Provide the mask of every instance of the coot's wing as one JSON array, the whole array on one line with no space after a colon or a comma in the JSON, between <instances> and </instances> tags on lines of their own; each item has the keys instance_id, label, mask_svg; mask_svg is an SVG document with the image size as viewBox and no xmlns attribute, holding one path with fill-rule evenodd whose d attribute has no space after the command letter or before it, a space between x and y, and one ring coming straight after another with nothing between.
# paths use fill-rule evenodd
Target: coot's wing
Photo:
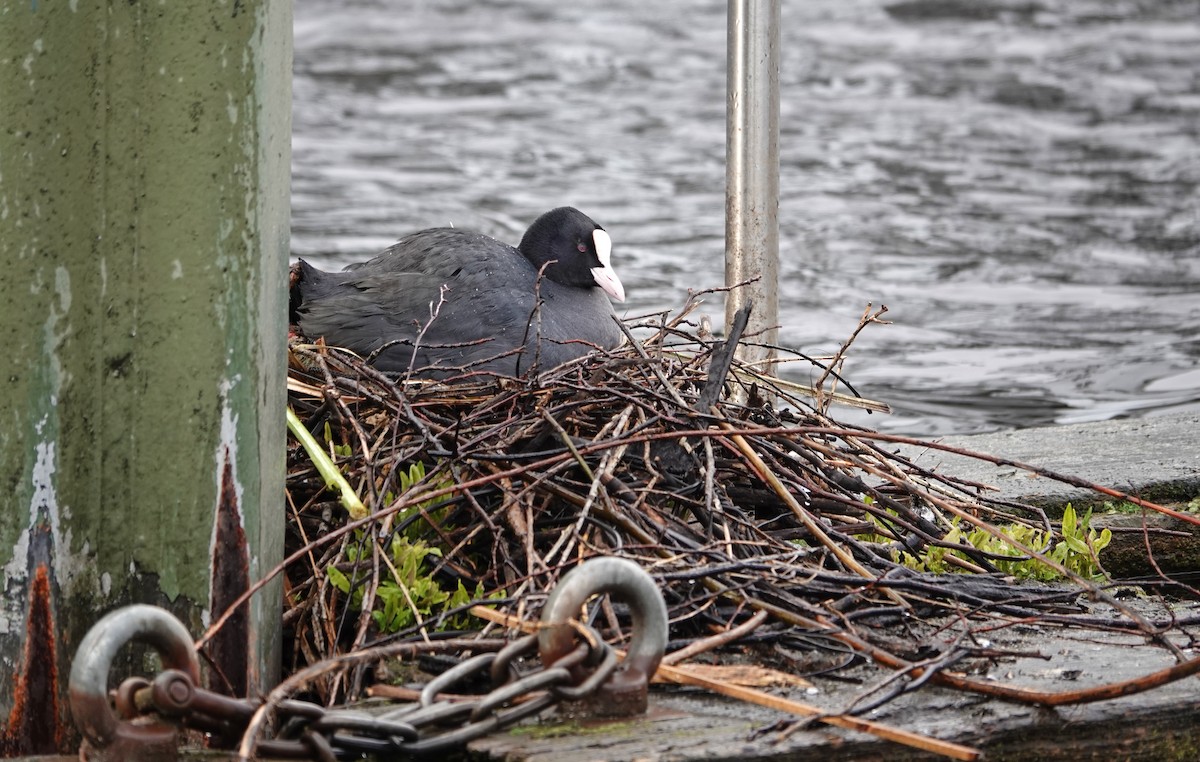
<instances>
[{"instance_id":1,"label":"coot's wing","mask_svg":"<svg viewBox=\"0 0 1200 762\"><path fill-rule=\"evenodd\" d=\"M446 279L432 277L425 273L396 273L364 277L354 282L354 287L371 306L357 311L355 335L370 352L383 348L376 357L374 364L382 370L393 372L425 368L441 368L447 372L484 362L483 368L513 374L517 367L515 360L504 360L520 345L532 300L528 291L494 282L484 289L476 282L489 273L464 268L453 277ZM385 309L402 303L403 310L395 312ZM343 335L349 326L344 319L340 328ZM416 347L416 359L411 358ZM422 375L441 375L427 372Z\"/></svg>"},{"instance_id":2,"label":"coot's wing","mask_svg":"<svg viewBox=\"0 0 1200 762\"><path fill-rule=\"evenodd\" d=\"M387 341L415 338L424 322L428 322L429 302L436 301L443 279L414 272L359 274L352 271L339 273L319 273L316 278L306 271L300 283L301 292L300 325L306 335L314 338L323 336L329 344L344 347L364 355L376 350Z\"/></svg>"},{"instance_id":3,"label":"coot's wing","mask_svg":"<svg viewBox=\"0 0 1200 762\"><path fill-rule=\"evenodd\" d=\"M458 368L509 353L520 346L532 307L532 283L537 273L518 251L483 235L450 229L434 229L410 235L372 260L351 266L341 273L324 273L302 263L299 316L301 327L309 337L324 336L327 342L366 355L380 350L374 364L381 369L395 372L424 367ZM486 368L512 374L518 367L515 360L497 359ZM419 348L413 361L414 346Z\"/></svg>"}]
</instances>

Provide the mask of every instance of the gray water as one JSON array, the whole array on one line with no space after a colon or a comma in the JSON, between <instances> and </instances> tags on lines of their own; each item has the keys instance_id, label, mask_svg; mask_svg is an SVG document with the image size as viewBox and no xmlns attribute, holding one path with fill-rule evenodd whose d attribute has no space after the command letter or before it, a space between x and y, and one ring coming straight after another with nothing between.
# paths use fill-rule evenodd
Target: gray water
<instances>
[{"instance_id":1,"label":"gray water","mask_svg":"<svg viewBox=\"0 0 1200 762\"><path fill-rule=\"evenodd\" d=\"M836 415L883 430L930 435L1200 410L1200 1L811 0L783 3L781 216L781 342L810 354L829 354L849 335L867 303L887 304L892 325L868 327L851 349L845 373L863 395L892 404L892 416ZM723 282L725 3L613 0L604 3L304 0L296 4L293 211L293 252L329 269L366 258L413 229L447 224L476 229L515 243L531 219L555 205L577 205L610 231L630 315L681 306L689 290L720 286ZM719 325L724 307L715 296L704 306Z\"/></svg>"}]
</instances>

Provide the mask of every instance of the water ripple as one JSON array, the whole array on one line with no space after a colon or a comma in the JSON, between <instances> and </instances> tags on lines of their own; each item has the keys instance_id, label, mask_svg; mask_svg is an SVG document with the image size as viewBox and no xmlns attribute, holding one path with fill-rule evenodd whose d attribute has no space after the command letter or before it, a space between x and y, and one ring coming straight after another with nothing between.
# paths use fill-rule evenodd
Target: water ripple
<instances>
[{"instance_id":1,"label":"water ripple","mask_svg":"<svg viewBox=\"0 0 1200 762\"><path fill-rule=\"evenodd\" d=\"M847 371L861 392L892 403L898 413L863 420L881 429L933 434L1154 414L1200 407L1200 1L1019 0L815 0L784 5L781 115L781 316L783 341L811 354L830 353L852 328L867 302L888 304L893 325L868 329L852 352ZM679 306L688 291L722 284L725 3L715 2L568 4L459 1L415 4L374 0L307 0L296 7L293 215L293 251L328 267L364 258L414 228L444 224L473 227L513 242L535 215L556 204L579 205L613 232L631 314Z\"/></svg>"}]
</instances>

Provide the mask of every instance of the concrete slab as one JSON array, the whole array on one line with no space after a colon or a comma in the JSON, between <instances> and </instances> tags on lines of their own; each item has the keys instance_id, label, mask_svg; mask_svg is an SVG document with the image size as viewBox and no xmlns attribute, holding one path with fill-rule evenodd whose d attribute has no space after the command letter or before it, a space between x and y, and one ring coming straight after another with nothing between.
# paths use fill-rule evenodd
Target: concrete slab
<instances>
[{"instance_id":1,"label":"concrete slab","mask_svg":"<svg viewBox=\"0 0 1200 762\"><path fill-rule=\"evenodd\" d=\"M1152 500L1186 500L1200 495L1200 413L1179 416L1124 420L1009 431L935 440L950 445L1019 461L1080 478ZM923 467L996 487L994 496L1043 504L1091 503L1107 499L1091 491L1075 487L1010 466L998 466L928 448L899 447Z\"/></svg>"},{"instance_id":2,"label":"concrete slab","mask_svg":"<svg viewBox=\"0 0 1200 762\"><path fill-rule=\"evenodd\" d=\"M944 758L856 732L814 723L797 732L783 732L795 718L784 713L688 690L656 688L652 692L649 715L629 721L591 724L550 719L471 743L473 758L514 762L584 762L642 760L657 762L728 761L848 762L852 760L923 761ZM1200 759L1200 703L1194 677L1139 694L1099 703L1052 708L1010 703L929 685L894 700L864 718L982 750L987 760L1079 761ZM1147 647L1138 636L1109 633L1064 633L1052 627L1022 626L998 633L995 648L1021 654L958 666L978 676L1050 692L1068 691L1135 678L1174 663L1164 651ZM790 692L792 698L839 712L847 707L870 686L881 685L887 673L866 664L843 673L838 680L817 679L818 693Z\"/></svg>"}]
</instances>

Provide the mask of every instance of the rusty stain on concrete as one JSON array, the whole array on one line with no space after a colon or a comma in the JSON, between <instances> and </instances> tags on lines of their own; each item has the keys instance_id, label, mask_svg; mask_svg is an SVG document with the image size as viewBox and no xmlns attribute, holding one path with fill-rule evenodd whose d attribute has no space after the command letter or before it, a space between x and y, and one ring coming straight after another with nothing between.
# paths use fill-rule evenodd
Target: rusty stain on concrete
<instances>
[{"instance_id":1,"label":"rusty stain on concrete","mask_svg":"<svg viewBox=\"0 0 1200 762\"><path fill-rule=\"evenodd\" d=\"M14 676L11 710L4 726L0 731L0 756L13 756L19 754L47 754L59 751L65 736L59 704L58 672L51 564L52 551L48 528L42 523L33 528L28 614L26 618L25 639L20 667Z\"/></svg>"},{"instance_id":2,"label":"rusty stain on concrete","mask_svg":"<svg viewBox=\"0 0 1200 762\"><path fill-rule=\"evenodd\" d=\"M249 553L232 460L226 449L218 496L215 535L212 550L212 569L211 610L214 616L220 616L250 585ZM223 686L214 685L213 690L223 690L240 697L247 696L248 658L250 647L250 625L248 608L244 603L209 643L209 652L224 677ZM214 677L211 682L215 684L220 680Z\"/></svg>"}]
</instances>

